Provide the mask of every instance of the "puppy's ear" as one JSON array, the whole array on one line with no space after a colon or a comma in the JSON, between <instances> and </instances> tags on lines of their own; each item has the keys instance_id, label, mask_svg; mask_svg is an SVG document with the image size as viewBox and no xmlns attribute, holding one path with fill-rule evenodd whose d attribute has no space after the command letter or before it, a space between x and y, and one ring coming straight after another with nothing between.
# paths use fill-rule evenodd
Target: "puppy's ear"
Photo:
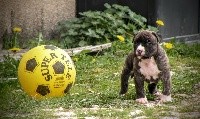
<instances>
[{"instance_id":1,"label":"puppy's ear","mask_svg":"<svg viewBox=\"0 0 200 119\"><path fill-rule=\"evenodd\" d=\"M160 43L162 41L162 37L161 34L153 32L152 33L156 38L158 43Z\"/></svg>"}]
</instances>

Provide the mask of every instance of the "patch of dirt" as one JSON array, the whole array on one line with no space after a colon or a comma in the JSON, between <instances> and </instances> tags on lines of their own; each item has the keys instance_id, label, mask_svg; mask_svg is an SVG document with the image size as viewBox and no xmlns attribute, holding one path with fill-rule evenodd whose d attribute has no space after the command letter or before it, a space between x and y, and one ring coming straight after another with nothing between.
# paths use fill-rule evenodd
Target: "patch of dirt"
<instances>
[{"instance_id":1,"label":"patch of dirt","mask_svg":"<svg viewBox=\"0 0 200 119\"><path fill-rule=\"evenodd\" d=\"M200 83L199 83L194 86L194 93L192 94L176 94L174 97L174 101L177 101L173 104L166 104L158 103L155 101L149 101L149 103L144 105L148 108L164 107L168 107L170 109L168 110L164 110L160 112L155 112L159 115L166 114L166 116L160 116L161 119L170 119L189 118L200 118L200 91L199 87ZM66 119L64 118L76 119L78 118L75 112L75 111L63 109L61 106L60 108L54 109L47 109L44 111L48 111L53 112L53 115L59 119ZM97 112L100 110L112 110L122 112L125 110L123 108L119 109L112 108L102 108L98 105L92 105L91 108L83 108L81 109L84 114L85 112L86 116L90 111L98 113ZM147 114L146 116L143 110L140 109L136 110L138 109L130 111L129 116L130 118L137 119L143 119L148 118ZM92 116L88 115L88 116L82 118L87 119L99 119L99 117L97 116Z\"/></svg>"}]
</instances>

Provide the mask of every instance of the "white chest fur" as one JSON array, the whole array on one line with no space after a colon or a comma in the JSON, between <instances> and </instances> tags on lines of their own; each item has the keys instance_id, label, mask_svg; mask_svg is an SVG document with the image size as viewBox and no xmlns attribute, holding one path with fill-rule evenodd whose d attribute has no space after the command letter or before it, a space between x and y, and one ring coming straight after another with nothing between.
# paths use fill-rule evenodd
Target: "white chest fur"
<instances>
[{"instance_id":1,"label":"white chest fur","mask_svg":"<svg viewBox=\"0 0 200 119\"><path fill-rule=\"evenodd\" d=\"M145 76L145 78L150 80L152 76L153 79L157 79L158 77L159 72L160 74L160 70L158 68L154 58L152 57L149 59L141 59L140 63L139 61L140 70L141 74Z\"/></svg>"}]
</instances>

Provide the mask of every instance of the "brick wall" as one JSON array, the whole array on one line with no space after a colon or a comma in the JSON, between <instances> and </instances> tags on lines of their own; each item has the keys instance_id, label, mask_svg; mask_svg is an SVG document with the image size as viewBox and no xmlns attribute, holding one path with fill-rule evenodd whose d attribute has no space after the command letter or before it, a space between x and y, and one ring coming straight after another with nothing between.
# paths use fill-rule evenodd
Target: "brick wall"
<instances>
[{"instance_id":1,"label":"brick wall","mask_svg":"<svg viewBox=\"0 0 200 119\"><path fill-rule=\"evenodd\" d=\"M23 31L22 31L21 35L23 40L27 40L29 39L37 36L38 32L42 32L43 34L46 38L50 38L54 37L55 31L55 27L58 22L62 20L64 20L75 17L76 9L76 0L0 0L0 43L2 46L2 38L1 38L3 34L6 30L10 33L12 29L12 27L17 26L21 27Z\"/></svg>"}]
</instances>

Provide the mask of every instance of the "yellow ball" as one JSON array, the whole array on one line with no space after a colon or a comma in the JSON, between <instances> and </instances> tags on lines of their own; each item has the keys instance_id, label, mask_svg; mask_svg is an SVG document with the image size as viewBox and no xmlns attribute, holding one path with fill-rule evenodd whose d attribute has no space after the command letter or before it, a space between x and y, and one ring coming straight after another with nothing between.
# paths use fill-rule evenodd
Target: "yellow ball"
<instances>
[{"instance_id":1,"label":"yellow ball","mask_svg":"<svg viewBox=\"0 0 200 119\"><path fill-rule=\"evenodd\" d=\"M39 98L48 97L57 97L62 96L70 90L70 89L73 85L75 81L76 73L75 68L73 62L68 54L63 50L54 46L50 45L41 45L43 46L38 46L32 49L25 53L20 61L18 69L18 78L21 85L24 91L29 95L37 99Z\"/></svg>"}]
</instances>

